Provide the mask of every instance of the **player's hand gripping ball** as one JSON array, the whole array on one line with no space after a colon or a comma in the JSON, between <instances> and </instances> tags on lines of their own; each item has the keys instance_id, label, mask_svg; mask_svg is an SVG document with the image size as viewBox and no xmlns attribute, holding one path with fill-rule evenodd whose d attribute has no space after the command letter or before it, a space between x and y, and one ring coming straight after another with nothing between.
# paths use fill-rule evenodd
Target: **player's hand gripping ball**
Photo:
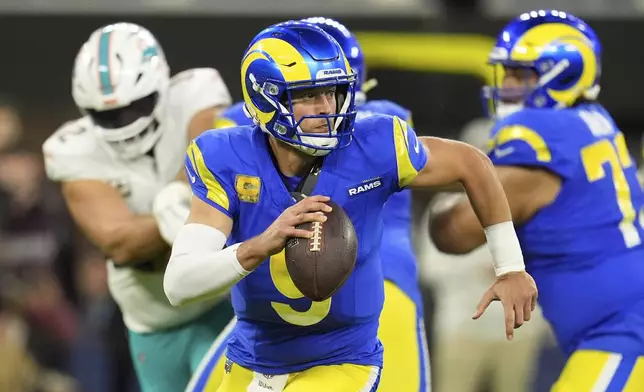
<instances>
[{"instance_id":1,"label":"player's hand gripping ball","mask_svg":"<svg viewBox=\"0 0 644 392\"><path fill-rule=\"evenodd\" d=\"M344 209L332 201L325 203L332 207L332 212L326 213L327 219L324 223L318 222L310 222L297 226L297 228L313 232L312 238L291 238L286 242L285 255L287 270L293 282L302 294L313 301L322 301L329 298L343 285L354 269L357 255L357 238L353 224Z\"/></svg>"}]
</instances>

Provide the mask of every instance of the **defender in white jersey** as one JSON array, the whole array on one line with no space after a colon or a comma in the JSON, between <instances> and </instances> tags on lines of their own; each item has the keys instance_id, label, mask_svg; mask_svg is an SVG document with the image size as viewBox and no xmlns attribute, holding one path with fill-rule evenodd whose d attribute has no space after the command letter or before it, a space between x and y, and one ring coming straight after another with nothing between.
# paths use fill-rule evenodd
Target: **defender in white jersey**
<instances>
[{"instance_id":1,"label":"defender in white jersey","mask_svg":"<svg viewBox=\"0 0 644 392\"><path fill-rule=\"evenodd\" d=\"M233 314L227 301L222 299L176 308L170 305L163 291L163 277L171 242L189 214L191 192L184 179L183 160L188 142L210 126L218 113L231 104L231 97L217 70L209 68L191 69L171 77L162 49L149 31L134 24L118 23L96 30L82 47L76 59L72 83L74 101L85 116L62 125L43 145L47 174L51 179L62 183L62 191L73 218L86 235L107 257L110 291L119 305L129 332L131 353L143 392L182 391L210 345Z\"/></svg>"}]
</instances>

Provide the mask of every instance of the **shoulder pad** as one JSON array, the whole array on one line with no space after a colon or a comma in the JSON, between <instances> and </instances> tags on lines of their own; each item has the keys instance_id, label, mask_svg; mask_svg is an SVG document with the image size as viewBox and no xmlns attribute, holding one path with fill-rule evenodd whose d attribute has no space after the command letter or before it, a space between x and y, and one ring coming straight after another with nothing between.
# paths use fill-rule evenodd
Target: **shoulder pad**
<instances>
[{"instance_id":1,"label":"shoulder pad","mask_svg":"<svg viewBox=\"0 0 644 392\"><path fill-rule=\"evenodd\" d=\"M353 139L359 143L367 145L382 143L384 139L390 139L393 127L393 116L388 115L375 112L371 112L368 116L360 117L356 119L354 127Z\"/></svg>"},{"instance_id":2,"label":"shoulder pad","mask_svg":"<svg viewBox=\"0 0 644 392\"><path fill-rule=\"evenodd\" d=\"M570 177L575 169L575 159L579 152L576 144L572 142L568 128L575 125L564 115L555 110L535 109L524 109L507 117L496 123L491 132L488 155L495 165L525 166L543 167L565 178Z\"/></svg>"},{"instance_id":3,"label":"shoulder pad","mask_svg":"<svg viewBox=\"0 0 644 392\"><path fill-rule=\"evenodd\" d=\"M60 181L95 178L100 175L101 171L100 167L105 164L106 153L99 143L91 128L91 123L85 117L64 124L53 133L44 143L42 147L47 175L52 181Z\"/></svg>"},{"instance_id":4,"label":"shoulder pad","mask_svg":"<svg viewBox=\"0 0 644 392\"><path fill-rule=\"evenodd\" d=\"M222 112L222 113L216 120L215 118L214 127L215 129L226 128L236 126L240 126L253 125L253 120L247 116L244 110L244 102L237 102Z\"/></svg>"},{"instance_id":5,"label":"shoulder pad","mask_svg":"<svg viewBox=\"0 0 644 392\"><path fill-rule=\"evenodd\" d=\"M252 134L246 127L232 127L227 129L217 130L209 130L204 132L190 143L185 161L187 174L194 194L203 201L231 217L237 214L239 201L235 189L235 181L236 173L241 165L241 160L235 151L246 151L251 144L250 139ZM249 156L253 155L249 152Z\"/></svg>"},{"instance_id":6,"label":"shoulder pad","mask_svg":"<svg viewBox=\"0 0 644 392\"><path fill-rule=\"evenodd\" d=\"M371 100L358 107L358 111L363 110L367 112L375 113L384 114L392 116L396 116L408 122L411 117L411 112L407 109L400 105L392 101L386 100Z\"/></svg>"},{"instance_id":7,"label":"shoulder pad","mask_svg":"<svg viewBox=\"0 0 644 392\"><path fill-rule=\"evenodd\" d=\"M189 118L201 110L217 106L227 106L231 104L232 100L229 91L220 74L215 68L196 68L183 71L172 77L170 81L170 99L172 104L183 107L192 114Z\"/></svg>"},{"instance_id":8,"label":"shoulder pad","mask_svg":"<svg viewBox=\"0 0 644 392\"><path fill-rule=\"evenodd\" d=\"M427 154L417 137L411 125L398 117L379 114L375 114L356 121L354 139L362 150L374 153L369 157L375 165L382 165L383 172L390 172L393 177L394 190L398 190L408 185L424 167L427 161Z\"/></svg>"}]
</instances>

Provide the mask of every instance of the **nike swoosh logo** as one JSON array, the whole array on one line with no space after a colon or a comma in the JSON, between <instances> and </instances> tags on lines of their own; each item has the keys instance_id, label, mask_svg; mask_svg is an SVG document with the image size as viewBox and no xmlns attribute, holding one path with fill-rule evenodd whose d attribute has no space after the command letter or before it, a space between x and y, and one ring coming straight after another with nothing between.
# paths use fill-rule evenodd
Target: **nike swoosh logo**
<instances>
[{"instance_id":1,"label":"nike swoosh logo","mask_svg":"<svg viewBox=\"0 0 644 392\"><path fill-rule=\"evenodd\" d=\"M506 147L508 148L500 149L498 148L494 150L494 155L498 158L502 158L511 154L515 151L514 147Z\"/></svg>"},{"instance_id":2,"label":"nike swoosh logo","mask_svg":"<svg viewBox=\"0 0 644 392\"><path fill-rule=\"evenodd\" d=\"M196 176L193 176L193 175L189 173L189 175L191 183L193 183L193 185L196 181Z\"/></svg>"},{"instance_id":3,"label":"nike swoosh logo","mask_svg":"<svg viewBox=\"0 0 644 392\"><path fill-rule=\"evenodd\" d=\"M419 141L417 137L416 137L415 141L414 150L416 154L418 154L420 150L419 145Z\"/></svg>"}]
</instances>

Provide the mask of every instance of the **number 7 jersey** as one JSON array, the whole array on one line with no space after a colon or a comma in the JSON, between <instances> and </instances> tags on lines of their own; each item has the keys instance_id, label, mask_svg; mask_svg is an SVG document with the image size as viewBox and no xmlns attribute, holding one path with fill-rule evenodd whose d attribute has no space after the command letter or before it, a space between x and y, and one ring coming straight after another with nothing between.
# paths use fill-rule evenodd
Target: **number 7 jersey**
<instances>
[{"instance_id":1,"label":"number 7 jersey","mask_svg":"<svg viewBox=\"0 0 644 392\"><path fill-rule=\"evenodd\" d=\"M521 166L545 169L561 178L561 188L554 201L537 212L529 221L517 228L528 270L534 277L540 290L540 301L545 315L552 325L562 348L569 353L580 347L621 352L634 348L633 343L621 338L589 339L595 335L615 336L614 332L623 327L609 321L640 302L644 303L644 195L637 178L637 168L626 147L624 137L606 110L598 104L583 104L574 108L557 110L525 109L504 118L495 125L491 135L489 156L496 166ZM640 340L644 345L644 329Z\"/></svg>"}]
</instances>

